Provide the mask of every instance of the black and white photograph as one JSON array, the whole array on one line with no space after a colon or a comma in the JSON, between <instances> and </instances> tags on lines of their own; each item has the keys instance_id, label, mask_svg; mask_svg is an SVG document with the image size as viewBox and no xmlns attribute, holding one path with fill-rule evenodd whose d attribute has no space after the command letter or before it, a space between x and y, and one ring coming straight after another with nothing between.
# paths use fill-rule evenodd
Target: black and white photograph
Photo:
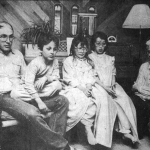
<instances>
[{"instance_id":1,"label":"black and white photograph","mask_svg":"<svg viewBox=\"0 0 150 150\"><path fill-rule=\"evenodd\" d=\"M150 150L150 0L0 0L0 150Z\"/></svg>"}]
</instances>

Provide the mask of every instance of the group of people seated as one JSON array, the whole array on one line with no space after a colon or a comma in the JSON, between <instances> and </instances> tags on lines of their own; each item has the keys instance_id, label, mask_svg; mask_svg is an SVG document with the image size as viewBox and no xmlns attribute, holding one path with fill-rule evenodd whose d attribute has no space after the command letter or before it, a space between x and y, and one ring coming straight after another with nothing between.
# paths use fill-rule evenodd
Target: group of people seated
<instances>
[{"instance_id":1,"label":"group of people seated","mask_svg":"<svg viewBox=\"0 0 150 150\"><path fill-rule=\"evenodd\" d=\"M70 56L67 57L63 63L63 78L60 80L58 60L55 57L59 43L59 41L57 37L53 35L50 36L44 33L41 34L37 44L41 51L41 55L32 60L27 67L21 53L17 50L11 49L14 35L13 27L8 22L1 22L0 25L0 109L7 112L23 124L30 126L31 130L35 131L35 134L43 140L48 149L59 150L79 150L76 148L69 146L68 142L64 137L65 133L70 130L80 122L85 126L85 130L88 142L91 145L95 145L99 144L108 147L112 146L113 129L122 134L123 140L129 140L132 144L139 143L138 131L141 131L140 122L142 119L138 121L136 117L141 115L139 111L136 116L136 109L140 109L143 114L148 110L150 110L150 103L146 100L150 99L150 80L149 76L150 72L149 61L143 64L140 69L138 78L133 87L136 90L133 102L120 85L115 81L116 72L115 65L115 58L106 54L107 47L108 43L106 34L99 31L95 32L91 39L90 46L87 39L81 35L78 35L73 39L70 50ZM145 112L141 107L142 107L148 107ZM137 121L139 126L137 132Z\"/></svg>"}]
</instances>

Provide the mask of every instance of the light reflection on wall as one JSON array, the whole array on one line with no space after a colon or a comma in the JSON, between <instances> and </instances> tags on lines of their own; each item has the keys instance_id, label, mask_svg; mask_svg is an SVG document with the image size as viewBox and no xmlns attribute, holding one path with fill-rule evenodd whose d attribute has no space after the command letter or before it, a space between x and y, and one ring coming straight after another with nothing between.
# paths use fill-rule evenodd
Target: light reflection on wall
<instances>
[{"instance_id":1,"label":"light reflection on wall","mask_svg":"<svg viewBox=\"0 0 150 150\"><path fill-rule=\"evenodd\" d=\"M61 5L57 4L56 6L55 4L55 19L54 26L54 30L56 34L60 34L61 32Z\"/></svg>"},{"instance_id":2,"label":"light reflection on wall","mask_svg":"<svg viewBox=\"0 0 150 150\"><path fill-rule=\"evenodd\" d=\"M72 8L72 12L71 25L71 31L72 35L76 35L77 33L78 24L77 26L78 22L78 6L73 6Z\"/></svg>"}]
</instances>

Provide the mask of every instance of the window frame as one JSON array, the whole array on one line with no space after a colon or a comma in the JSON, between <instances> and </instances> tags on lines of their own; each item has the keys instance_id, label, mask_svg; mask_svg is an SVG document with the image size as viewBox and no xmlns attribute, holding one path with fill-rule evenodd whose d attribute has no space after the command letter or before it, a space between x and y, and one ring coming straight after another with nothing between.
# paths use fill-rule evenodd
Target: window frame
<instances>
[{"instance_id":1,"label":"window frame","mask_svg":"<svg viewBox=\"0 0 150 150\"><path fill-rule=\"evenodd\" d=\"M54 32L57 36L58 35L62 34L62 24L63 10L63 6L59 3L57 4L55 4L54 7L54 21L53 26ZM56 9L55 9L57 5L57 7L60 6L60 33L56 33L55 30L55 19Z\"/></svg>"},{"instance_id":2,"label":"window frame","mask_svg":"<svg viewBox=\"0 0 150 150\"><path fill-rule=\"evenodd\" d=\"M70 23L70 27L71 35L74 36L76 36L78 31L78 30L79 26L78 28L79 24L78 26L79 22L79 15L78 17L79 10L79 6L77 5L73 5L71 8L71 12ZM72 21L73 11L73 7L77 7L78 11L77 12L77 22L73 23ZM74 24L78 25L77 26L76 34L74 35L72 33L72 25Z\"/></svg>"}]
</instances>

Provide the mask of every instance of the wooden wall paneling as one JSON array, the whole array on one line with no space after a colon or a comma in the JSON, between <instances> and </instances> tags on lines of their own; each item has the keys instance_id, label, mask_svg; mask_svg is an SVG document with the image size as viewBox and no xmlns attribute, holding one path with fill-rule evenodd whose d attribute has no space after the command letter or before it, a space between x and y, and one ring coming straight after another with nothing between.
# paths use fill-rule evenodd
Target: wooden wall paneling
<instances>
[{"instance_id":1,"label":"wooden wall paneling","mask_svg":"<svg viewBox=\"0 0 150 150\"><path fill-rule=\"evenodd\" d=\"M115 26L115 24L113 23L116 19L117 18L118 20L119 16L118 18L119 13L121 13L121 11L122 11L126 8L124 6L110 16L104 21L102 21L104 22L100 24L97 30L101 30L105 31L107 28L107 30L109 33L108 28L108 24L110 26ZM108 23L112 22L111 23L111 24ZM112 27L112 28L113 28L114 27Z\"/></svg>"},{"instance_id":2,"label":"wooden wall paneling","mask_svg":"<svg viewBox=\"0 0 150 150\"><path fill-rule=\"evenodd\" d=\"M69 11L71 11L71 7L75 4L79 5L78 4L77 2L75 3L74 1L70 1L66 0L67 1L61 0L60 0L63 5L64 7L65 5L65 8Z\"/></svg>"},{"instance_id":3,"label":"wooden wall paneling","mask_svg":"<svg viewBox=\"0 0 150 150\"><path fill-rule=\"evenodd\" d=\"M6 2L6 4L4 8L9 12L11 12L17 19L19 22L19 26L20 24L23 28L28 26L27 22L22 18L10 4Z\"/></svg>"},{"instance_id":4,"label":"wooden wall paneling","mask_svg":"<svg viewBox=\"0 0 150 150\"><path fill-rule=\"evenodd\" d=\"M104 15L106 17L104 21L99 22L99 18L97 18L98 24L97 22L98 28L97 26L97 31L102 31L106 33L108 35L114 35L118 37L118 42L131 42L135 40L132 36L132 40L131 41L127 35L125 35L124 28L123 30L122 25L126 17L127 11L128 13L133 5L133 1L129 1L131 2L120 4L120 6L118 1L118 4L116 4L114 5L119 5L120 7L118 9L118 6L112 6L117 8L115 10L113 7L112 11L109 11L109 10L111 7L108 8L107 16ZM98 16L100 17L101 14L100 13L99 15L100 11L98 11ZM108 5L110 6L109 2ZM101 15L103 16L103 14ZM105 13L105 10L104 11Z\"/></svg>"},{"instance_id":5,"label":"wooden wall paneling","mask_svg":"<svg viewBox=\"0 0 150 150\"><path fill-rule=\"evenodd\" d=\"M17 33L17 36L18 38L21 33L23 29L21 25L15 17L15 15L14 17L11 13L7 13L5 16L6 19L9 20L13 27Z\"/></svg>"},{"instance_id":6,"label":"wooden wall paneling","mask_svg":"<svg viewBox=\"0 0 150 150\"><path fill-rule=\"evenodd\" d=\"M33 9L32 8L30 4L30 1L18 1L18 3L20 7L20 9L21 7L23 11L29 16L30 16L30 19L31 17L33 21L31 22L35 23L38 23L40 19L41 21L41 18L37 15L35 14Z\"/></svg>"},{"instance_id":7,"label":"wooden wall paneling","mask_svg":"<svg viewBox=\"0 0 150 150\"><path fill-rule=\"evenodd\" d=\"M29 17L31 16L29 16L23 11L22 10L17 3L17 1L7 1L16 11L28 24L29 26L32 25L32 19Z\"/></svg>"},{"instance_id":8,"label":"wooden wall paneling","mask_svg":"<svg viewBox=\"0 0 150 150\"><path fill-rule=\"evenodd\" d=\"M4 17L6 13L6 12L3 11L4 7L7 5L5 1L0 1L0 9L1 7L0 12L0 21L6 21L8 20Z\"/></svg>"},{"instance_id":9,"label":"wooden wall paneling","mask_svg":"<svg viewBox=\"0 0 150 150\"><path fill-rule=\"evenodd\" d=\"M111 6L110 6L109 2L107 3L105 2L101 3L103 2L98 2L97 4L96 2L97 15L98 13L97 20L97 25L99 25L109 16L108 11L109 10Z\"/></svg>"},{"instance_id":10,"label":"wooden wall paneling","mask_svg":"<svg viewBox=\"0 0 150 150\"><path fill-rule=\"evenodd\" d=\"M54 3L53 5L52 1L44 1L38 0L40 1L36 1L36 2L45 13L49 16L51 20L53 20L54 10Z\"/></svg>"},{"instance_id":11,"label":"wooden wall paneling","mask_svg":"<svg viewBox=\"0 0 150 150\"><path fill-rule=\"evenodd\" d=\"M3 15L6 20L7 21L12 25L15 31L15 36L18 38L20 35L22 29L17 27L19 26L15 23L19 22L16 20L17 19L13 17L12 14L8 13L9 12L5 9L3 9L5 8L0 5L1 14L2 12L3 14Z\"/></svg>"},{"instance_id":12,"label":"wooden wall paneling","mask_svg":"<svg viewBox=\"0 0 150 150\"><path fill-rule=\"evenodd\" d=\"M49 20L49 16L38 6L40 5L37 5L35 1L30 1L30 3L31 7L34 11L43 21L48 20Z\"/></svg>"},{"instance_id":13,"label":"wooden wall paneling","mask_svg":"<svg viewBox=\"0 0 150 150\"><path fill-rule=\"evenodd\" d=\"M20 31L19 33L18 29L16 25L16 23L13 19L12 21L12 16L11 18L9 13L9 15L5 15L7 14L7 9L6 11L2 5L0 5L0 21L6 21L10 23L10 25L11 23L14 29L14 34L16 38L15 39L12 46L13 49L19 49L20 51L20 43L21 45L20 40Z\"/></svg>"},{"instance_id":14,"label":"wooden wall paneling","mask_svg":"<svg viewBox=\"0 0 150 150\"><path fill-rule=\"evenodd\" d=\"M0 3L0 21L7 21L5 17L3 16L5 15L3 11L1 11L1 7L2 7Z\"/></svg>"},{"instance_id":15,"label":"wooden wall paneling","mask_svg":"<svg viewBox=\"0 0 150 150\"><path fill-rule=\"evenodd\" d=\"M124 21L123 14L125 10L126 12L126 8L127 9L131 6L125 5L123 5L122 8L121 8L117 11L116 11L109 16L108 17L103 23L101 23L97 29L98 31L102 31L106 33L108 35L115 35L115 36L117 35L118 42L123 42L123 39L121 38L125 37L122 27L123 21Z\"/></svg>"}]
</instances>

